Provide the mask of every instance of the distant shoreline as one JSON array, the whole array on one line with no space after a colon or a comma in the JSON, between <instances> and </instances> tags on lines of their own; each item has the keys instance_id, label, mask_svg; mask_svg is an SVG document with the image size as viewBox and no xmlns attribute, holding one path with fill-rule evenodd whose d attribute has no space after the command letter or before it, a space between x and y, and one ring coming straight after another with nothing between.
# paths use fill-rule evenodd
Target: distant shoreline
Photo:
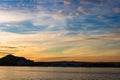
<instances>
[{"instance_id":1,"label":"distant shoreline","mask_svg":"<svg viewBox=\"0 0 120 80\"><path fill-rule=\"evenodd\" d=\"M96 66L92 67L80 67L82 66L77 67L71 66L73 67L69 66L66 67L62 66L1 66L0 64L0 67L56 67L60 68L58 67L69 68L120 68L120 67L94 67Z\"/></svg>"},{"instance_id":2,"label":"distant shoreline","mask_svg":"<svg viewBox=\"0 0 120 80\"><path fill-rule=\"evenodd\" d=\"M19 57L12 55L8 55L2 58L0 58L0 66L23 66L38 67L78 67L93 68L93 67L96 68L94 67L99 68L108 68L110 67L113 68L111 67L116 68L120 68L120 62L82 62L68 61L61 61L47 62L35 62L31 60L29 60L23 57Z\"/></svg>"}]
</instances>

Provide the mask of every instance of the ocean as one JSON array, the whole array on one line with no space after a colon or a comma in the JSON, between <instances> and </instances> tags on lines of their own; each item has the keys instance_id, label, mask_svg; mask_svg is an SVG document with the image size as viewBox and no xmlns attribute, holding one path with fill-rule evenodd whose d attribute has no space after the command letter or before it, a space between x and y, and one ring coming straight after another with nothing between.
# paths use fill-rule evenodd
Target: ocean
<instances>
[{"instance_id":1,"label":"ocean","mask_svg":"<svg viewBox=\"0 0 120 80\"><path fill-rule=\"evenodd\" d=\"M1 66L0 69L0 80L120 80L120 68L90 68L74 67L19 67L9 66L11 67L5 66Z\"/></svg>"}]
</instances>

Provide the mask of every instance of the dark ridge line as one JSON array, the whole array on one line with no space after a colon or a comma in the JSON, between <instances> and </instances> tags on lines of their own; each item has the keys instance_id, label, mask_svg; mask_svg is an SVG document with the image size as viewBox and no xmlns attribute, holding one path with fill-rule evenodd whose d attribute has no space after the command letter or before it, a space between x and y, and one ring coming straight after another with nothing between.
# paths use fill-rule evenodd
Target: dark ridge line
<instances>
[{"instance_id":1,"label":"dark ridge line","mask_svg":"<svg viewBox=\"0 0 120 80\"><path fill-rule=\"evenodd\" d=\"M105 68L110 67L120 68L120 62L85 62L71 61L60 61L46 62L37 62L30 60L27 59L23 57L14 56L14 55L9 54L1 58L0 59L0 66L32 66L47 67L105 67L103 68L107 67Z\"/></svg>"}]
</instances>

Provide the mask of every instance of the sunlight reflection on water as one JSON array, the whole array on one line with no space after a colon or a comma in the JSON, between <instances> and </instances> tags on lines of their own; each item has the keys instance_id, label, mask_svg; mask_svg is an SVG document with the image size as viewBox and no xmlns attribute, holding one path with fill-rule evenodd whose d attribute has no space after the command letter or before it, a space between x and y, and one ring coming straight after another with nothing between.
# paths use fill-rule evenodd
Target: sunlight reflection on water
<instances>
[{"instance_id":1,"label":"sunlight reflection on water","mask_svg":"<svg viewBox=\"0 0 120 80\"><path fill-rule=\"evenodd\" d=\"M120 80L120 68L71 68L55 67L0 67L0 80Z\"/></svg>"}]
</instances>

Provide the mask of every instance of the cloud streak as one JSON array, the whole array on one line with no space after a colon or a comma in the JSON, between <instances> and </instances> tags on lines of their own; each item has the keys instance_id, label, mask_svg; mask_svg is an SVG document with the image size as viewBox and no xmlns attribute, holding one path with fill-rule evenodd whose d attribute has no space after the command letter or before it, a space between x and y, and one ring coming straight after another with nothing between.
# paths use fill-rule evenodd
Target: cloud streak
<instances>
[{"instance_id":1,"label":"cloud streak","mask_svg":"<svg viewBox=\"0 0 120 80\"><path fill-rule=\"evenodd\" d=\"M120 47L119 43L120 37L119 35L120 31L119 26L120 28L120 24L119 5L120 1L118 0L108 0L106 1L102 0L93 1L95 0L90 1L86 0L73 0L75 1L69 0L47 0L49 1L43 0L10 0L12 1L5 0L7 1L4 0L0 1L0 51L1 55L8 54L9 52L11 53L15 53L15 55L30 57L36 57L36 59L43 58L41 57L45 58L42 60L55 60L58 58L61 60L81 60L78 58L82 58L84 61L86 57L88 61L89 60L96 56L102 56L100 57L102 58L97 61L104 59L101 57L107 58L111 58L106 56L109 55L114 56L113 62L114 61L116 61L115 56L118 56L119 52L118 47ZM106 61L111 61L113 60L111 59L106 59ZM96 59L92 60L90 61L96 61L94 60ZM71 56L76 56L74 57Z\"/></svg>"},{"instance_id":2,"label":"cloud streak","mask_svg":"<svg viewBox=\"0 0 120 80\"><path fill-rule=\"evenodd\" d=\"M16 22L23 21L31 19L30 18L29 14L23 14L27 12L17 11L0 11L0 23L5 23Z\"/></svg>"}]
</instances>

